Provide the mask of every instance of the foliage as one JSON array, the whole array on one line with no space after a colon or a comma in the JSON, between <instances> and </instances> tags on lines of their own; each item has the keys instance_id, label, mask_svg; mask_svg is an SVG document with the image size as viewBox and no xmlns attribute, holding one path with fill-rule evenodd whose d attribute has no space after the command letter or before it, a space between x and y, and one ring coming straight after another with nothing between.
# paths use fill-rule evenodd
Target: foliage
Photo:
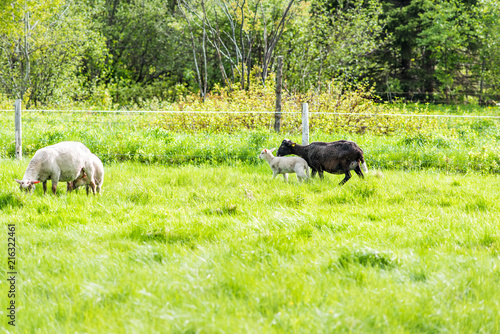
<instances>
[{"instance_id":1,"label":"foliage","mask_svg":"<svg viewBox=\"0 0 500 334\"><path fill-rule=\"evenodd\" d=\"M49 1L34 1L12 2L7 14L1 18L8 29L0 32L0 89L10 97L23 98L25 105L47 104L49 100L53 104L65 102L81 89L81 83L75 77L78 71L79 63L83 56L84 51L90 52L96 55L102 54L103 46L99 33L94 31L84 11L74 3L55 0Z\"/></svg>"},{"instance_id":2,"label":"foliage","mask_svg":"<svg viewBox=\"0 0 500 334\"><path fill-rule=\"evenodd\" d=\"M500 9L497 1L487 0L406 1L270 0L261 1L211 0L196 1L122 0L94 0L79 2L60 0L0 2L0 93L10 98L23 96L25 105L47 106L76 104L99 105L103 100L106 106L119 108L137 104L167 104L180 101L183 96L194 93L204 97L216 93L219 87L249 90L255 76L268 86L276 69L276 55L284 56L284 89L290 93L307 95L312 90L324 91L324 85L332 80L348 85L367 85L382 93L381 98L392 101L395 95L407 100L453 102L494 105L500 97L500 58L497 38L500 27Z\"/></svg>"},{"instance_id":3,"label":"foliage","mask_svg":"<svg viewBox=\"0 0 500 334\"><path fill-rule=\"evenodd\" d=\"M500 10L500 5L497 1L491 0L482 0L476 8L477 14L481 19L475 21L479 42L481 46L478 51L480 55L478 62L478 71L480 75L482 87L480 89L485 89L485 92L492 95L497 93L500 87L500 46L497 36L500 35Z\"/></svg>"},{"instance_id":4,"label":"foliage","mask_svg":"<svg viewBox=\"0 0 500 334\"><path fill-rule=\"evenodd\" d=\"M338 81L353 83L374 75L378 70L371 59L371 55L385 44L385 39L381 36L385 22L381 19L382 7L379 1L339 1L317 0L312 2L310 9L306 7L302 10L310 10L311 14L307 18L297 21L299 28L287 30L287 41L281 48L288 56L286 60L288 64L285 75L290 85L299 91L303 91L334 78Z\"/></svg>"},{"instance_id":5,"label":"foliage","mask_svg":"<svg viewBox=\"0 0 500 334\"><path fill-rule=\"evenodd\" d=\"M274 113L266 113L267 91L273 88L256 85L260 90L260 99L248 97L247 91L219 88L219 93L208 98L204 104L197 95L169 107L182 108L182 111L164 112L127 113L73 112L24 112L23 117L23 151L25 157L31 157L37 149L66 140L76 140L84 143L101 157L105 162L128 161L174 165L195 164L256 164L260 149L277 147L287 137L301 143L301 116L298 102L292 99L286 101L287 109L283 113L282 133L277 134L273 131ZM386 169L431 169L461 172L477 171L495 173L500 172L500 126L496 118L476 118L476 114L488 114L499 117L496 108L468 109L461 108L433 109L428 105L386 105L374 104L358 95L333 93L333 85L330 94L317 95L310 101L310 141L330 141L342 139L354 140L363 148L369 166ZM1 113L0 118L0 158L14 157L13 113ZM233 110L228 113L215 110Z\"/></svg>"},{"instance_id":6,"label":"foliage","mask_svg":"<svg viewBox=\"0 0 500 334\"><path fill-rule=\"evenodd\" d=\"M418 42L420 46L428 49L435 64L435 77L441 91L447 95L451 92L462 89L470 90L469 83L459 79L460 72L463 68L463 64L474 62L471 52L475 52L474 47L471 43L474 43L476 25L476 21L483 19L480 17L476 17L474 10L469 10L468 6L461 1L455 0L451 0L437 3L425 2L420 17L422 24L425 28L419 35Z\"/></svg>"}]
</instances>

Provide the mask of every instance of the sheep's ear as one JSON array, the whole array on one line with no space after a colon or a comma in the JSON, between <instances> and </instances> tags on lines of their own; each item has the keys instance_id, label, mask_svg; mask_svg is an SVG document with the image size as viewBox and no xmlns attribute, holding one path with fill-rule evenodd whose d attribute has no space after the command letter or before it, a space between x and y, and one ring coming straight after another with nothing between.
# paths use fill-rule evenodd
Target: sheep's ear
<instances>
[{"instance_id":1,"label":"sheep's ear","mask_svg":"<svg viewBox=\"0 0 500 334\"><path fill-rule=\"evenodd\" d=\"M271 153L274 152L276 149L277 148L274 148L268 151Z\"/></svg>"},{"instance_id":2,"label":"sheep's ear","mask_svg":"<svg viewBox=\"0 0 500 334\"><path fill-rule=\"evenodd\" d=\"M22 183L22 181L17 179L15 179L16 182L20 184Z\"/></svg>"}]
</instances>

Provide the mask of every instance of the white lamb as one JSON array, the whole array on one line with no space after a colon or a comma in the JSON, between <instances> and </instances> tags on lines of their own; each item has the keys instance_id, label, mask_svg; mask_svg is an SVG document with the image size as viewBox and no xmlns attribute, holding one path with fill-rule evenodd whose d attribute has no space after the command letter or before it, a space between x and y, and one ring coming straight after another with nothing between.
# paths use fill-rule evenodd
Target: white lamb
<instances>
[{"instance_id":1,"label":"white lamb","mask_svg":"<svg viewBox=\"0 0 500 334\"><path fill-rule=\"evenodd\" d=\"M104 168L102 162L95 154L91 154L90 157L89 164L86 165L85 170L87 173L86 175L82 175L82 177L78 178L72 182L68 182L67 186L67 190L70 191L74 189L76 190L78 187L85 186L86 188L87 196L89 193L89 188L91 184L91 181L88 176L90 170L92 170L92 175L93 173L97 193L100 193L103 182L104 176Z\"/></svg>"},{"instance_id":2,"label":"white lamb","mask_svg":"<svg viewBox=\"0 0 500 334\"><path fill-rule=\"evenodd\" d=\"M81 143L68 141L45 147L37 151L31 160L26 170L22 180L14 180L19 183L21 191L32 192L35 188L35 184L42 182L45 195L47 188L47 180L52 180L52 192L56 195L57 185L58 182L71 182L77 179L85 176L92 180L93 185L90 184L95 194L95 186L93 172L92 170L86 171L85 167L91 153L89 149Z\"/></svg>"},{"instance_id":3,"label":"white lamb","mask_svg":"<svg viewBox=\"0 0 500 334\"><path fill-rule=\"evenodd\" d=\"M288 173L296 173L298 181L301 182L309 178L309 170L307 162L303 158L297 157L275 157L272 153L276 148L270 149L272 150L263 149L258 157L267 161L271 168L273 172L273 180L278 174L282 174L286 183L288 180Z\"/></svg>"}]
</instances>

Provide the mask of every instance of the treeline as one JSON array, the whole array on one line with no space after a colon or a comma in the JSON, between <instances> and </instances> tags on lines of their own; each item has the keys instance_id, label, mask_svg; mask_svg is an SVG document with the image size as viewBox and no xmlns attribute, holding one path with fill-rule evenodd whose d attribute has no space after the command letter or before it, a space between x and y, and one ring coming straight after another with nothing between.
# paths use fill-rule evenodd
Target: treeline
<instances>
[{"instance_id":1,"label":"treeline","mask_svg":"<svg viewBox=\"0 0 500 334\"><path fill-rule=\"evenodd\" d=\"M327 89L332 79L346 87L369 85L382 99L409 98L424 101L462 102L484 104L500 100L500 6L497 0L412 0L400 1L350 0L100 0L72 1L66 0L24 1L0 0L0 94L9 98L22 98L28 106L67 104L82 101L89 104L102 105L110 102L122 106L150 99L174 101L189 93L199 94L201 98L223 86L245 91L255 79L265 85L275 70L278 56L283 56L284 89L287 93L296 94Z\"/></svg>"}]
</instances>

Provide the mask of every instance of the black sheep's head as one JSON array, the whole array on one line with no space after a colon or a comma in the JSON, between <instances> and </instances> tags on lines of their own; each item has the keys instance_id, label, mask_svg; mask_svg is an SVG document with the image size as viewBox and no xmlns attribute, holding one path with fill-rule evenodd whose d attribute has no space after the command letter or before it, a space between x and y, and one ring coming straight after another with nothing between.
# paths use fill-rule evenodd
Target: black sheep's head
<instances>
[{"instance_id":1,"label":"black sheep's head","mask_svg":"<svg viewBox=\"0 0 500 334\"><path fill-rule=\"evenodd\" d=\"M293 153L293 147L296 145L292 141L288 139L284 139L281 144L278 150L277 155L278 157L283 156L285 156Z\"/></svg>"}]
</instances>

